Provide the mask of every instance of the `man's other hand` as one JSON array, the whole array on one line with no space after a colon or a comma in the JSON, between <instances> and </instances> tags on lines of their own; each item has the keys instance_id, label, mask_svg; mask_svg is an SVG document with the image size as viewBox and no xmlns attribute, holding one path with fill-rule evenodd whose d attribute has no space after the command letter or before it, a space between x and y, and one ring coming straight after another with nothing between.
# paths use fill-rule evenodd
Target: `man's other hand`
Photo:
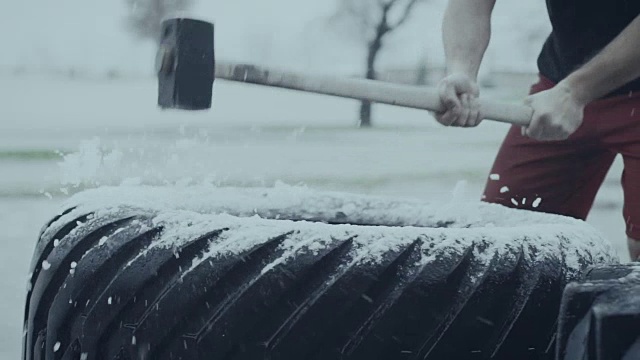
<instances>
[{"instance_id":1,"label":"man's other hand","mask_svg":"<svg viewBox=\"0 0 640 360\"><path fill-rule=\"evenodd\" d=\"M446 126L471 127L477 126L482 120L478 98L479 94L479 88L476 82L468 76L464 74L452 74L441 80L438 86L438 90L441 101L445 108L444 112L434 114L437 121Z\"/></svg>"},{"instance_id":2,"label":"man's other hand","mask_svg":"<svg viewBox=\"0 0 640 360\"><path fill-rule=\"evenodd\" d=\"M585 104L577 100L572 94L571 88L562 82L553 88L527 97L525 103L532 107L533 111L533 115L530 125L522 128L522 135L541 141L552 141L565 140L581 126L583 119Z\"/></svg>"}]
</instances>

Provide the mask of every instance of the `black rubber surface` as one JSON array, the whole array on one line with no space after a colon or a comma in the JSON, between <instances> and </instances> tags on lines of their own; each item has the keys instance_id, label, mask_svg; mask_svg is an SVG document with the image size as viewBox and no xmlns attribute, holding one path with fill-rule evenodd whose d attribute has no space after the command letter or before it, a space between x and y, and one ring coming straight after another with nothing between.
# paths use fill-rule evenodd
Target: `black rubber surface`
<instances>
[{"instance_id":1,"label":"black rubber surface","mask_svg":"<svg viewBox=\"0 0 640 360\"><path fill-rule=\"evenodd\" d=\"M560 317L557 356L558 360L599 360L620 359L629 360L640 359L640 263L595 268L589 271L581 281L568 285L563 298Z\"/></svg>"},{"instance_id":2,"label":"black rubber surface","mask_svg":"<svg viewBox=\"0 0 640 360\"><path fill-rule=\"evenodd\" d=\"M357 241L361 234L371 234L372 227L351 227L344 237L334 237L318 231L315 237L327 245L319 247L300 246L293 255L284 257L286 244L307 235L299 223L266 220L285 230L274 236L265 236L252 220L243 225L213 227L198 236L189 237L172 246L159 246L164 229L152 220L156 213L128 208L99 215L65 212L70 221L55 219L43 231L35 252L25 315L24 359L205 359L209 360L304 359L553 359L558 311L564 286L578 276L568 273L562 246L553 257L532 242L524 246L507 246L498 252L491 239L481 238L465 247L459 241L419 235L413 240L384 252L377 261L361 261L355 257L363 245ZM241 232L260 237L256 243L239 253L211 255L211 249L226 246ZM394 240L398 230L378 225L375 231L381 241ZM585 268L597 260L582 259ZM342 225L316 224L324 229Z\"/></svg>"}]
</instances>

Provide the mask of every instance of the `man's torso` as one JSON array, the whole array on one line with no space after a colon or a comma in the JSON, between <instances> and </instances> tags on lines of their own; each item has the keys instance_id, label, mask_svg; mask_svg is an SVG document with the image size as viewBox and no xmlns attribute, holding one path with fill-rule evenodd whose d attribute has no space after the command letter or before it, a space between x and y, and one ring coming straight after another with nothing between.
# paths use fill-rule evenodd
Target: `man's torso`
<instances>
[{"instance_id":1,"label":"man's torso","mask_svg":"<svg viewBox=\"0 0 640 360\"><path fill-rule=\"evenodd\" d=\"M545 43L538 60L538 65L541 73L548 78L557 83L588 61L599 52L621 32L636 17L640 14L640 0L546 0L553 31ZM640 78L618 89L610 95L618 95L627 93L631 91L640 91Z\"/></svg>"}]
</instances>

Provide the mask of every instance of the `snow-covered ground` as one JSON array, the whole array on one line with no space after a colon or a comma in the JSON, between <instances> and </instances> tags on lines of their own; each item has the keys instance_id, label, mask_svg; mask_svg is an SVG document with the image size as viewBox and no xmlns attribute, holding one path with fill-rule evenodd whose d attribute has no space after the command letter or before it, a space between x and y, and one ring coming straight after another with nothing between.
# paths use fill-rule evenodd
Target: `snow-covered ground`
<instances>
[{"instance_id":1,"label":"snow-covered ground","mask_svg":"<svg viewBox=\"0 0 640 360\"><path fill-rule=\"evenodd\" d=\"M437 125L427 112L384 106L375 107L375 128L359 129L355 128L357 105L355 101L219 82L215 84L214 109L204 112L190 113L174 111L163 112L156 107L156 85L153 79L121 80L111 82L32 77L0 78L0 226L4 233L0 255L2 300L0 304L0 355L4 359L16 359L20 352L21 324L28 266L37 233L67 195L81 188L126 183L188 183L220 185L270 185L279 180L293 185L303 183L312 188L447 202L460 181L467 182L466 191L456 195L470 201L478 201L494 155L507 128L504 124L486 122L476 129L445 128ZM621 193L618 183L621 168L618 161L603 187L589 221L608 236L624 258L624 232L621 214ZM516 101L523 94L510 91L506 93L489 92L484 95L507 101Z\"/></svg>"}]
</instances>

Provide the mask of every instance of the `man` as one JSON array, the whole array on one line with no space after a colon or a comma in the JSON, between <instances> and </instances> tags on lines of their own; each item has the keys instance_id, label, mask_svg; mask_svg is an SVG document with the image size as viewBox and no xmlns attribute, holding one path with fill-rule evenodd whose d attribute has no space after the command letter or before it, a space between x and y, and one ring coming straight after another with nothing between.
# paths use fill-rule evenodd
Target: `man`
<instances>
[{"instance_id":1,"label":"man","mask_svg":"<svg viewBox=\"0 0 640 360\"><path fill-rule=\"evenodd\" d=\"M523 208L586 219L598 190L617 154L622 154L625 168L622 178L624 194L624 215L629 253L633 260L640 258L640 0L547 0L547 7L553 29L538 58L540 80L532 88L526 103L533 108L533 117L528 127L511 127L497 155L491 173L499 175L500 181L488 180L483 197L484 201ZM449 126L473 127L480 123L482 114L477 101L480 92L476 81L479 67L490 38L490 18L496 0L450 0L443 20L443 36L448 73L439 86L440 96L447 110L435 115L439 123Z\"/></svg>"}]
</instances>

